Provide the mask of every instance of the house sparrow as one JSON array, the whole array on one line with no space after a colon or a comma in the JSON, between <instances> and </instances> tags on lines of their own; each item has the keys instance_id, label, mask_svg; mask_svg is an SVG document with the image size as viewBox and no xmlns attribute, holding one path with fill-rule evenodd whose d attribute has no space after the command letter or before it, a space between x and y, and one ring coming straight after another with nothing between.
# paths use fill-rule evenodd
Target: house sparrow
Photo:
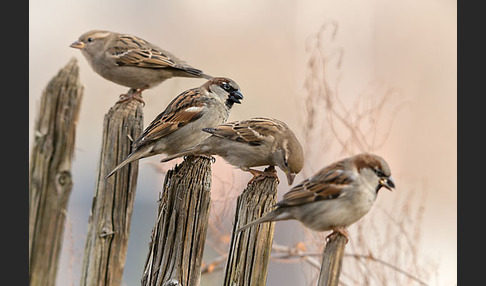
<instances>
[{"instance_id":1,"label":"house sparrow","mask_svg":"<svg viewBox=\"0 0 486 286\"><path fill-rule=\"evenodd\" d=\"M391 190L395 188L390 169L384 159L376 155L368 154L360 154L336 162L322 169L312 176L294 187L284 195L283 200L277 203L274 210L240 228L238 232L257 224L265 222L293 219L299 220L305 226L316 231L333 231L328 237L337 232L343 234L348 242L348 234L345 228L363 217L370 209L381 187Z\"/></svg>"},{"instance_id":2,"label":"house sparrow","mask_svg":"<svg viewBox=\"0 0 486 286\"><path fill-rule=\"evenodd\" d=\"M202 128L209 126L215 126L226 121L234 103L241 103L243 96L238 85L232 79L221 77L214 77L199 87L184 91L171 101L164 111L158 115L144 131L139 138L134 141L133 146L133 150L122 163L115 167L108 177L127 164L140 159L163 153L170 155L177 153L190 148L211 135L202 131Z\"/></svg>"},{"instance_id":3,"label":"house sparrow","mask_svg":"<svg viewBox=\"0 0 486 286\"><path fill-rule=\"evenodd\" d=\"M291 185L296 174L302 170L304 161L303 154L303 149L295 135L284 122L275 119L259 117L247 120L237 121L227 123L214 127L203 128L202 130L212 135L199 144L187 150L174 154L162 159L162 163L178 157L190 155L217 155L222 157L229 163L242 169L242 170L251 172L254 176L250 182L255 179L259 180L267 176L276 177L276 171L273 166L279 167L287 176L288 184ZM268 165L271 167L263 172L249 168Z\"/></svg>"},{"instance_id":4,"label":"house sparrow","mask_svg":"<svg viewBox=\"0 0 486 286\"><path fill-rule=\"evenodd\" d=\"M106 79L131 89L127 94L121 94L121 101L125 101L133 98L141 100L140 94L144 90L155 86L172 77L193 77L210 79L212 77L190 66L170 53L136 36L100 30L93 30L81 35L78 40L72 43L70 47L80 49L83 54L94 71Z\"/></svg>"}]
</instances>

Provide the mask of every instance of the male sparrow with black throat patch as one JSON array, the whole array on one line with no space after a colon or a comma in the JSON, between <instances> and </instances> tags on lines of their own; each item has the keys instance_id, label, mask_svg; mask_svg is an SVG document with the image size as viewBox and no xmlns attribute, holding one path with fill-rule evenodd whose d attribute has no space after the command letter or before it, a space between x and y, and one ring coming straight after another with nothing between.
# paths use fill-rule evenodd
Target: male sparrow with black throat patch
<instances>
[{"instance_id":1,"label":"male sparrow with black throat patch","mask_svg":"<svg viewBox=\"0 0 486 286\"><path fill-rule=\"evenodd\" d=\"M164 153L168 155L175 154L187 149L191 148L211 135L201 130L209 126L214 126L226 122L229 116L232 107L234 103L241 103L243 96L238 85L232 79L221 77L214 77L199 87L187 90L180 94L168 104L165 110L156 117L133 144L133 150L130 155L111 172L108 177L127 164L140 159Z\"/></svg>"},{"instance_id":2,"label":"male sparrow with black throat patch","mask_svg":"<svg viewBox=\"0 0 486 286\"><path fill-rule=\"evenodd\" d=\"M383 187L391 190L395 188L395 184L391 176L390 168L383 158L376 155L364 153L347 158L334 163L322 169L312 176L294 187L284 195L283 200L277 203L274 210L242 227L237 231L242 231L254 225L266 222L293 219L300 221L305 226L316 231L334 231L328 237L337 232L342 234L348 239L346 227L357 221L369 211L376 198L378 191Z\"/></svg>"}]
</instances>

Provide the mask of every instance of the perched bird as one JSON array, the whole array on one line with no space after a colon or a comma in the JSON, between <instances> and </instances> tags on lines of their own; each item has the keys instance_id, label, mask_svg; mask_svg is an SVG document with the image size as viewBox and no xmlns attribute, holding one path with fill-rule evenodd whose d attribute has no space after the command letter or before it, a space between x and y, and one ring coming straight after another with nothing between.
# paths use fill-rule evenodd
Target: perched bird
<instances>
[{"instance_id":1,"label":"perched bird","mask_svg":"<svg viewBox=\"0 0 486 286\"><path fill-rule=\"evenodd\" d=\"M266 176L277 177L276 171L273 166L277 166L286 174L289 186L291 185L296 174L302 170L304 161L302 147L292 130L283 122L278 120L269 118L258 117L247 120L237 121L227 123L214 127L203 128L202 130L212 135L199 144L187 150L174 154L162 159L162 163L178 157L190 155L217 155L222 157L229 163L253 174L252 182L255 179L262 179ZM264 172L249 168L267 165L272 167Z\"/></svg>"},{"instance_id":2,"label":"perched bird","mask_svg":"<svg viewBox=\"0 0 486 286\"><path fill-rule=\"evenodd\" d=\"M95 30L84 33L80 38L69 46L80 50L94 71L106 79L131 89L127 94L122 94L120 101L124 101L134 98L142 101L140 95L143 90L156 86L165 80L174 77L192 77L208 79L212 77L199 70L192 67L170 53L160 48L155 45L136 36L101 30Z\"/></svg>"},{"instance_id":3,"label":"perched bird","mask_svg":"<svg viewBox=\"0 0 486 286\"><path fill-rule=\"evenodd\" d=\"M293 219L299 220L305 226L316 231L333 231L328 237L338 232L344 235L348 242L348 235L346 227L357 221L369 211L380 189L384 187L390 190L395 189L395 184L391 176L390 168L383 158L376 155L366 153L353 156L334 163L322 169L312 176L294 187L284 195L283 200L277 203L274 210L242 227L237 231L242 231L254 225L265 222Z\"/></svg>"},{"instance_id":4,"label":"perched bird","mask_svg":"<svg viewBox=\"0 0 486 286\"><path fill-rule=\"evenodd\" d=\"M134 141L133 146L133 150L122 163L115 167L108 177L127 164L140 159L163 153L170 155L177 153L192 147L211 135L202 131L202 127L213 126L226 122L232 107L234 103L241 103L243 96L237 83L228 78L220 77L214 77L199 87L184 91L171 101L164 111L157 116L144 131L139 138Z\"/></svg>"}]
</instances>

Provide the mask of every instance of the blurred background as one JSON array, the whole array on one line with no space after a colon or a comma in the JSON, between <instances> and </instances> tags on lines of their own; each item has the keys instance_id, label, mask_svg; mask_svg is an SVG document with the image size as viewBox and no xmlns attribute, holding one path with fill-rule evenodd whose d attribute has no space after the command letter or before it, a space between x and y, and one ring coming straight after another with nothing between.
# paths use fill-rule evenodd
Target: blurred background
<instances>
[{"instance_id":1,"label":"blurred background","mask_svg":"<svg viewBox=\"0 0 486 286\"><path fill-rule=\"evenodd\" d=\"M381 191L370 213L349 228L351 240L346 249L342 279L348 285L418 285L416 281L377 261L382 260L431 285L457 285L457 111L457 4L453 0L396 1L374 0L364 1L262 0L234 1L211 0L205 1L72 1L46 0L29 2L29 153L32 145L33 129L41 94L50 79L74 56L79 62L81 83L85 86L76 137L76 152L72 170L74 184L68 208L68 216L57 285L78 285L88 220L99 161L103 116L127 88L105 80L93 72L79 50L68 46L87 30L101 29L137 35L173 53L193 66L211 75L230 77L239 84L245 97L241 105L234 105L229 120L238 120L258 116L273 117L284 121L293 129L305 147L306 159L305 169L296 177L296 184L330 163L359 152L372 152L386 158L398 187L395 192ZM159 164L159 155L141 161L126 264L123 279L125 285L139 285L157 212L157 199L163 184L164 172L181 161ZM244 188L251 175L235 169L218 158L213 169L211 222L203 261L210 262L226 253L236 198ZM267 285L313 285L319 271L300 258L270 260ZM143 92L145 127L164 109L171 99L184 90L201 85L205 80L174 78ZM307 231L295 220L276 223L274 245L297 247L320 254L325 235ZM216 270L202 275L201 285L219 285L223 271ZM283 173L279 170L281 181L278 190L279 200L287 190ZM361 260L351 255L366 255L377 259Z\"/></svg>"}]
</instances>

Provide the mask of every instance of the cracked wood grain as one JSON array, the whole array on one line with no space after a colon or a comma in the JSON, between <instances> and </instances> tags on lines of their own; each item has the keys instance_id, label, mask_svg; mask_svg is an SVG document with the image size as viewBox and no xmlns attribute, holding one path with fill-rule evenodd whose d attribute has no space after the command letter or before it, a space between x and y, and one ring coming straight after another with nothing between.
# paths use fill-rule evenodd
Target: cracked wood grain
<instances>
[{"instance_id":1,"label":"cracked wood grain","mask_svg":"<svg viewBox=\"0 0 486 286\"><path fill-rule=\"evenodd\" d=\"M102 286L107 285L114 286L121 285L130 231L130 225L135 197L138 174L138 161L130 164L121 169L108 179L105 178L113 168L129 155L132 150L132 140L139 137L143 129L143 118L142 103L135 100L122 103L116 103L104 117L101 152L99 164L98 175L89 218L87 235L81 271L81 286L94 285Z\"/></svg>"},{"instance_id":2,"label":"cracked wood grain","mask_svg":"<svg viewBox=\"0 0 486 286\"><path fill-rule=\"evenodd\" d=\"M259 181L254 181L248 185L241 195L237 199L236 209L234 222L228 257L225 267L224 279L223 286L265 285L267 276L268 266L271 250L275 222L259 224L239 233L235 233L240 227L260 217L271 210L276 202L277 196L277 178L268 177Z\"/></svg>"},{"instance_id":3,"label":"cracked wood grain","mask_svg":"<svg viewBox=\"0 0 486 286\"><path fill-rule=\"evenodd\" d=\"M56 276L62 243L66 211L73 184L72 180L71 167L74 154L76 127L82 99L83 89L79 81L79 70L76 59L72 58L48 84L42 95L34 128L35 136L31 154L29 172L29 275L30 285L55 285Z\"/></svg>"},{"instance_id":4,"label":"cracked wood grain","mask_svg":"<svg viewBox=\"0 0 486 286\"><path fill-rule=\"evenodd\" d=\"M322 255L322 260L320 273L317 285L320 286L337 286L339 283L339 278L341 270L343 256L346 243L346 238L342 234L336 233L329 237L329 239L327 242Z\"/></svg>"},{"instance_id":5,"label":"cracked wood grain","mask_svg":"<svg viewBox=\"0 0 486 286\"><path fill-rule=\"evenodd\" d=\"M202 258L209 218L210 205L211 173L211 160L205 157L188 156L183 162L167 172L164 183L163 189L160 195L157 220L153 229L147 257L142 278L142 285L146 286L173 285L194 286L199 284L201 273Z\"/></svg>"}]
</instances>

